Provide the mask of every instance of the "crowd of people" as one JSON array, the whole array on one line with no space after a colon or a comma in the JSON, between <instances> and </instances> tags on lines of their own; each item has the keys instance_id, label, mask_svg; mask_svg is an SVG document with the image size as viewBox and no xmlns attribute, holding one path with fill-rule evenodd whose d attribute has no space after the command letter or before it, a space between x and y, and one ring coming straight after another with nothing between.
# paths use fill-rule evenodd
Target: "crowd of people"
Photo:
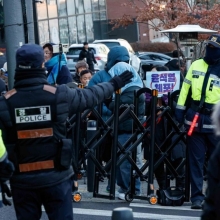
<instances>
[{"instance_id":1,"label":"crowd of people","mask_svg":"<svg viewBox=\"0 0 220 220\"><path fill-rule=\"evenodd\" d=\"M116 46L110 49L104 70L94 73L94 63L97 64L93 53L89 50L89 46L86 41L75 67L77 72L72 76L67 66L66 58L64 53L53 53L53 43L47 43L42 47L32 44L23 45L16 53L16 64L14 88L7 92L7 68L1 68L0 87L1 91L0 108L0 127L3 133L3 138L8 153L7 160L1 155L6 155L5 150L1 152L1 141L0 145L0 168L3 161L7 166L10 159L13 163L7 177L2 181L0 172L0 181L4 182L10 178L10 182L17 219L39 219L41 215L40 206L44 204L49 219L73 219L72 212L71 195L73 170L71 166L71 159L68 154L71 150L71 141L65 137L65 120L74 113L95 107L98 103L102 102L102 116L105 121L114 113L114 91L121 89L120 104L133 104L134 90L146 87L138 73L129 63L129 54L126 48L122 46ZM219 162L218 148L219 136L214 135L214 129L217 125L217 135L219 135L219 120L213 125L212 121L219 119L219 104L215 109L215 116L211 119L212 110L219 100L220 94L219 80L220 48L220 35L212 35L207 42L205 57L193 62L186 74L186 68L182 60L177 57L178 51L173 52L174 59L164 66L154 66L151 71L180 71L184 78L181 83L181 89L173 118L188 131L193 123L195 114L200 115L192 133L186 136L187 146L182 141L176 145L172 151L171 160L175 169L186 156L186 147L188 147L188 153L190 169L191 197L191 209L200 209L204 208L203 219L219 219L220 213L216 209L219 200L213 193L219 193L218 185L220 177L218 168ZM117 168L116 181L118 188L116 195L121 199L125 199L125 194L130 188L130 175L131 165L127 159ZM142 124L145 118L150 115L151 95L143 94L139 97L137 117ZM128 117L120 122L118 130L118 140L122 145L132 136L132 119ZM165 173L164 163L161 163L154 172L159 186L159 190L167 189L167 177ZM150 133L147 140L142 142L137 148L136 162L138 167L142 167L144 159L149 159L147 155L143 153L143 149L149 149ZM156 126L156 143L159 147L166 138L165 120L161 120ZM176 179L176 187L183 191L185 187L185 166L179 170L179 175ZM161 114L160 109L167 106L168 97L165 95L158 97L157 107L158 107L157 115ZM203 192L204 169L207 171L208 183L212 189L208 188L206 198ZM141 195L141 180L137 177L135 185L135 195ZM208 163L208 167L204 168L205 161L209 161L213 154L213 162ZM103 155L103 161L110 159L111 155ZM109 180L105 190L110 191ZM190 105L187 107L187 100L190 95ZM52 204L54 200L59 200L56 204ZM10 113L15 111L15 117ZM33 146L31 151L28 147ZM214 166L216 171L212 172ZM50 194L50 199L46 197ZM59 211L55 209L59 206Z\"/></svg>"}]
</instances>

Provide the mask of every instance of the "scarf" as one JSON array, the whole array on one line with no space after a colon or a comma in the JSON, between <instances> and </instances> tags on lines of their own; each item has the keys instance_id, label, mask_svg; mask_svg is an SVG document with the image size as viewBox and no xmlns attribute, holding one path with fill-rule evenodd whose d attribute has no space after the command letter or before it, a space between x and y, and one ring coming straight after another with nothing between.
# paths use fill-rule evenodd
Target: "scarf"
<instances>
[{"instance_id":1,"label":"scarf","mask_svg":"<svg viewBox=\"0 0 220 220\"><path fill-rule=\"evenodd\" d=\"M47 83L47 79L46 75L45 68L31 69L21 69L17 68L15 71L15 73L14 80L15 78L14 86L15 88L28 86L33 85L45 84Z\"/></svg>"},{"instance_id":2,"label":"scarf","mask_svg":"<svg viewBox=\"0 0 220 220\"><path fill-rule=\"evenodd\" d=\"M46 66L47 70L51 70L48 76L47 80L49 84L56 84L57 77L59 73L60 70L61 70L62 66L67 64L67 61L64 53L63 53L60 60L60 69L59 68L59 55L57 55L51 58L49 61L45 62L45 68Z\"/></svg>"}]
</instances>

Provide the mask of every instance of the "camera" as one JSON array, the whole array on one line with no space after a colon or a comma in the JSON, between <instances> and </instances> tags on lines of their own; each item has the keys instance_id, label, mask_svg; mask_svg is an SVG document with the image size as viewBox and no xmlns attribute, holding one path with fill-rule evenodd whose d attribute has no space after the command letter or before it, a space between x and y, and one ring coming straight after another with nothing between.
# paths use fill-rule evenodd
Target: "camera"
<instances>
[{"instance_id":1,"label":"camera","mask_svg":"<svg viewBox=\"0 0 220 220\"><path fill-rule=\"evenodd\" d=\"M67 44L55 44L57 45L53 45L53 53L64 53L68 52L69 45Z\"/></svg>"}]
</instances>

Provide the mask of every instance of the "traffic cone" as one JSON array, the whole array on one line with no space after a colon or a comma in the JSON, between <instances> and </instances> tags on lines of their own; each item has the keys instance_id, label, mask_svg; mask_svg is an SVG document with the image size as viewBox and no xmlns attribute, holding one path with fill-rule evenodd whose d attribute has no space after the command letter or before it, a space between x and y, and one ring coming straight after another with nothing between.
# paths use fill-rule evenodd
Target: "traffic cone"
<instances>
[{"instance_id":1,"label":"traffic cone","mask_svg":"<svg viewBox=\"0 0 220 220\"><path fill-rule=\"evenodd\" d=\"M121 208L115 208L112 213L112 220L134 220L132 210L131 208L119 207Z\"/></svg>"}]
</instances>

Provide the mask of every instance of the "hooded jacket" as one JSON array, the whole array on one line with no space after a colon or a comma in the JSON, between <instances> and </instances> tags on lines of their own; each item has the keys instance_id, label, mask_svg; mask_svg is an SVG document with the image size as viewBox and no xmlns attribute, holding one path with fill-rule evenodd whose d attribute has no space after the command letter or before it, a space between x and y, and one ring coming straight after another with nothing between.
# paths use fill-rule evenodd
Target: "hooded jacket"
<instances>
[{"instance_id":1,"label":"hooded jacket","mask_svg":"<svg viewBox=\"0 0 220 220\"><path fill-rule=\"evenodd\" d=\"M134 104L134 91L139 89L143 87L143 83L140 77L136 71L132 66L128 64L123 62L120 62L116 64L108 71L112 77L120 75L122 73L127 70L131 72L132 72L133 76L130 83L126 84L123 88L122 86L121 90L120 105L124 104L130 105ZM126 133L131 133L133 128L133 121L130 116L131 115L128 115L120 122L119 127L119 132L121 133L128 132ZM145 98L143 93L139 98L138 101L138 112L138 118L142 123L144 119L145 109ZM114 108L114 100L109 106L109 107L113 112Z\"/></svg>"},{"instance_id":2,"label":"hooded jacket","mask_svg":"<svg viewBox=\"0 0 220 220\"><path fill-rule=\"evenodd\" d=\"M104 70L99 71L95 73L89 82L88 87L90 87L98 84L102 82L106 82L110 80L112 78L108 71L109 70L114 66L117 61L128 61L129 59L129 55L128 51L125 47L121 46L116 46L112 48L111 48L108 54L107 61L106 65ZM112 115L112 111L104 104L103 105L102 112L102 116L105 121ZM110 102L108 99L108 103Z\"/></svg>"},{"instance_id":3,"label":"hooded jacket","mask_svg":"<svg viewBox=\"0 0 220 220\"><path fill-rule=\"evenodd\" d=\"M122 46L116 46L112 48L111 48L108 54L107 61L105 69L97 72L94 75L91 79L88 86L92 86L102 82L106 82L110 80L112 78L110 74L107 72L117 63L115 62L124 61L129 61L129 54L126 48Z\"/></svg>"},{"instance_id":4,"label":"hooded jacket","mask_svg":"<svg viewBox=\"0 0 220 220\"><path fill-rule=\"evenodd\" d=\"M123 63L129 60L129 56L128 52L126 48L122 46L117 46L110 49L105 70L100 71L96 73L95 74L91 79L88 86L92 86L100 83L103 82L109 81L110 79L116 75L120 75L122 73L126 70L133 72L134 77L132 78L132 82L121 88L121 91L123 91L121 95L121 104L133 104L134 92L134 90L142 88L143 84L138 74L134 69L133 67L126 63ZM132 124L130 119L126 117L126 120L125 120L120 124L119 129L120 132L131 132L132 128ZM145 107L145 103L144 96L141 96L139 100L139 114L138 116L139 120L142 120L144 115ZM114 107L114 101L108 105L111 111L113 111ZM103 107L106 108L106 106Z\"/></svg>"}]
</instances>

